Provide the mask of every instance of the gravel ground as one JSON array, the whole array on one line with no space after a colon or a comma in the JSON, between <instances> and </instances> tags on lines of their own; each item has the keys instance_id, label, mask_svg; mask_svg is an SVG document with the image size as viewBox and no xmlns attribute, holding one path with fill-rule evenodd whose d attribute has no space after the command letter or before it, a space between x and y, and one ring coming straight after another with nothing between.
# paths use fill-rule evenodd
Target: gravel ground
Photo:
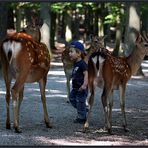
<instances>
[{"instance_id":1,"label":"gravel ground","mask_svg":"<svg viewBox=\"0 0 148 148\"><path fill-rule=\"evenodd\" d=\"M127 86L126 97L126 108L127 120L129 132L125 133L121 126L121 116L118 93L119 92L115 91L114 96L113 119L113 135L109 135L102 130L104 122L103 110L101 102L100 97L102 90L97 87L92 117L90 123L90 130L86 133L82 133L82 124L74 124L73 121L76 115L76 111L70 104L65 102L66 96L66 87L65 83L66 81L65 76L63 70L62 63L58 62L59 63L52 62L52 66L49 72L48 79L47 88L46 86L47 105L49 116L53 125L53 129L46 129L43 119L43 111L38 84L39 83L26 84L25 86L24 99L21 106L20 119L20 126L22 129L22 133L20 134L15 133L13 128L9 130L5 129L6 110L5 95L5 87L4 82L2 78L0 80L0 96L1 100L0 107L0 145L7 146L40 146L63 145L97 145L101 146L112 145L125 146L130 145L134 146L139 145L143 145L148 146L148 77L143 78L139 78L133 77L129 82ZM145 74L148 67L148 63L143 61L143 67ZM12 99L11 101L11 123L13 127L12 103Z\"/></svg>"}]
</instances>

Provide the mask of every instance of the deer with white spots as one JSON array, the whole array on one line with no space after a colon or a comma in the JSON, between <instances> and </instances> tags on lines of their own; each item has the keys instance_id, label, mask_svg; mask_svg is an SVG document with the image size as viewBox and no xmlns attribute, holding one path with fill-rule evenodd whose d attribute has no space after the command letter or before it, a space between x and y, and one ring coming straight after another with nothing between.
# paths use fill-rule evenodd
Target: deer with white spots
<instances>
[{"instance_id":1,"label":"deer with white spots","mask_svg":"<svg viewBox=\"0 0 148 148\"><path fill-rule=\"evenodd\" d=\"M125 96L126 86L128 81L131 77L132 75L136 73L140 66L142 62L145 55L148 54L148 40L146 36L144 38L139 34L135 42L135 46L136 46L132 53L127 57L114 57L108 50L101 46L99 47L96 43L98 42L95 40L91 41L93 45L92 48L98 48L98 51L94 53L91 57L91 60L95 63L99 62L99 75L97 75L97 80L98 78L97 85L98 87L103 88L102 96L101 97L105 115L105 127L110 135L112 132L112 117L113 97L112 99L113 94L113 90L118 89L119 89L120 95L120 105L123 118L123 126L125 131L129 131L127 129L127 124L125 110ZM88 130L89 125L88 120L89 122L89 117L86 118L88 118L85 124L84 125L84 132L87 128ZM89 99L92 100L90 105L92 109L92 107L94 98L90 97Z\"/></svg>"},{"instance_id":2,"label":"deer with white spots","mask_svg":"<svg viewBox=\"0 0 148 148\"><path fill-rule=\"evenodd\" d=\"M9 129L11 128L10 121L10 115L9 111L10 101L10 90L12 96L13 104L14 122L14 126L15 132L20 133L21 131L19 127L19 116L20 106L23 99L24 84L26 83L30 83L37 82L39 83L40 90L42 103L43 104L44 116L45 123L48 128L51 128L51 126L48 115L46 104L45 88L46 86L47 76L50 66L50 56L48 50L48 49L45 44L36 41L29 35L25 33L15 33L10 35L8 35L3 41L2 40L0 53L1 57L3 73L4 78L6 87L6 103L7 111L6 128ZM11 81L14 77L15 81L15 82L12 88L11 87Z\"/></svg>"}]
</instances>

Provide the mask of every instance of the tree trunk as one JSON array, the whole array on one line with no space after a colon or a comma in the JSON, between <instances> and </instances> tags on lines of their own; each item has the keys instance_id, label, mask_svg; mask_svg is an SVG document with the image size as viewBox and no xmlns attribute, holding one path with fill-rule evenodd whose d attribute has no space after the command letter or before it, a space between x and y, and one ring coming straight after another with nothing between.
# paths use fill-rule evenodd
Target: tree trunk
<instances>
[{"instance_id":1,"label":"tree trunk","mask_svg":"<svg viewBox=\"0 0 148 148\"><path fill-rule=\"evenodd\" d=\"M65 16L66 18L66 11L63 11L62 16L62 21L61 28L62 26L61 30L62 28L61 32L61 36L62 40L66 41L65 40L65 35L66 29L66 25L65 18L66 20Z\"/></svg>"},{"instance_id":2,"label":"tree trunk","mask_svg":"<svg viewBox=\"0 0 148 148\"><path fill-rule=\"evenodd\" d=\"M131 2L127 3L127 18L126 18L127 20L125 36L125 40L124 42L126 45L125 56L126 56L130 55L135 46L135 42L138 32L140 32L140 17L139 2L138 4L134 2L130 3Z\"/></svg>"},{"instance_id":3,"label":"tree trunk","mask_svg":"<svg viewBox=\"0 0 148 148\"><path fill-rule=\"evenodd\" d=\"M3 39L6 34L7 30L7 20L8 8L8 4L5 2L0 2L0 14L3 14L1 15L0 16L0 31L1 29L0 34L0 41Z\"/></svg>"},{"instance_id":4,"label":"tree trunk","mask_svg":"<svg viewBox=\"0 0 148 148\"><path fill-rule=\"evenodd\" d=\"M98 21L99 13L98 8L99 10L99 5L100 4L96 3L94 13L94 27L93 28L94 32L93 30L94 34L93 32L94 35L98 35Z\"/></svg>"},{"instance_id":5,"label":"tree trunk","mask_svg":"<svg viewBox=\"0 0 148 148\"><path fill-rule=\"evenodd\" d=\"M7 28L10 29L15 29L14 24L14 20L13 7L12 9L9 5L8 10L8 21L7 25L8 23Z\"/></svg>"},{"instance_id":6,"label":"tree trunk","mask_svg":"<svg viewBox=\"0 0 148 148\"><path fill-rule=\"evenodd\" d=\"M56 16L57 18L56 13L52 12L51 13L51 34L50 35L51 39L50 37L51 48L54 49L55 49L55 41L54 41L56 29Z\"/></svg>"},{"instance_id":7,"label":"tree trunk","mask_svg":"<svg viewBox=\"0 0 148 148\"><path fill-rule=\"evenodd\" d=\"M70 12L68 13L66 13L66 18L65 23L66 21L66 30L65 35L67 43L68 42L72 40L72 18Z\"/></svg>"},{"instance_id":8,"label":"tree trunk","mask_svg":"<svg viewBox=\"0 0 148 148\"><path fill-rule=\"evenodd\" d=\"M91 22L93 25L93 19L92 15L93 13L91 7L86 5L85 12L85 23L83 24L87 24L85 26L85 40L87 40L87 39L91 33L92 34L93 34L93 30L91 26Z\"/></svg>"},{"instance_id":9,"label":"tree trunk","mask_svg":"<svg viewBox=\"0 0 148 148\"><path fill-rule=\"evenodd\" d=\"M140 31L140 10L139 3L134 2L130 3L131 2L127 3L127 8L126 6L127 10L127 18L126 16L127 21L125 33L125 41L124 39L125 47L125 55L126 57L129 56L134 49L135 47L135 41L137 36ZM140 67L137 73L137 74L141 73L143 76L142 68Z\"/></svg>"},{"instance_id":10,"label":"tree trunk","mask_svg":"<svg viewBox=\"0 0 148 148\"><path fill-rule=\"evenodd\" d=\"M21 29L21 20L22 16L21 15L21 11L22 11L20 7L19 6L16 10L16 30L18 33Z\"/></svg>"},{"instance_id":11,"label":"tree trunk","mask_svg":"<svg viewBox=\"0 0 148 148\"><path fill-rule=\"evenodd\" d=\"M74 13L75 17L74 15L75 19L73 20L72 29L73 27L72 33L72 37L73 39L77 39L78 41L79 37L79 13L77 8L75 8Z\"/></svg>"},{"instance_id":12,"label":"tree trunk","mask_svg":"<svg viewBox=\"0 0 148 148\"><path fill-rule=\"evenodd\" d=\"M115 47L113 53L114 56L118 56L119 54L121 41L121 28L120 23L117 23L116 30L116 36Z\"/></svg>"},{"instance_id":13,"label":"tree trunk","mask_svg":"<svg viewBox=\"0 0 148 148\"><path fill-rule=\"evenodd\" d=\"M41 5L40 16L43 21L43 24L40 30L41 30L41 41L45 43L49 50L49 52L52 58L52 54L50 44L50 37L51 25L51 21L50 8L48 4L50 3L46 3L42 2L40 3Z\"/></svg>"},{"instance_id":14,"label":"tree trunk","mask_svg":"<svg viewBox=\"0 0 148 148\"><path fill-rule=\"evenodd\" d=\"M4 2L6 3L3 2L0 2L0 14L3 14L1 15L0 16L0 31L1 29L0 34L0 44L1 42L5 36L7 32L7 22L8 8L8 3ZM0 59L0 73L1 71L1 57Z\"/></svg>"}]
</instances>

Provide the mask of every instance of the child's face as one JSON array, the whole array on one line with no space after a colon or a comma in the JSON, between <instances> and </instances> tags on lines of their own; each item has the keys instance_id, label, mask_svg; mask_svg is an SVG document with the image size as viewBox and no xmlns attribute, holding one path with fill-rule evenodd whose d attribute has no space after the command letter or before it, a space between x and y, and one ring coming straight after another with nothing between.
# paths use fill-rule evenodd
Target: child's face
<instances>
[{"instance_id":1,"label":"child's face","mask_svg":"<svg viewBox=\"0 0 148 148\"><path fill-rule=\"evenodd\" d=\"M76 61L77 59L81 57L81 52L76 51L76 49L72 47L71 47L69 51L69 55L71 59L72 60Z\"/></svg>"}]
</instances>

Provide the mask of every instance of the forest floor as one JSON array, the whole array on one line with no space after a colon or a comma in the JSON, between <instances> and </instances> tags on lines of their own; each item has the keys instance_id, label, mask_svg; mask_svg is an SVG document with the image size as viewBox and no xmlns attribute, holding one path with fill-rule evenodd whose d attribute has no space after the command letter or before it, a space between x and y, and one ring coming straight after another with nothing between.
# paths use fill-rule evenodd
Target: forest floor
<instances>
[{"instance_id":1,"label":"forest floor","mask_svg":"<svg viewBox=\"0 0 148 148\"><path fill-rule=\"evenodd\" d=\"M43 111L38 84L37 83L25 84L24 99L21 106L20 119L20 126L22 129L22 133L20 134L15 133L13 128L10 130L5 129L6 112L5 93L5 87L4 82L1 76L0 83L0 96L1 100L0 107L0 146L53 146L51 145L57 146L61 145L76 146L80 145L87 146L91 145L100 146L148 146L148 72L148 61L143 61L142 66L145 77L140 77L132 76L127 85L125 107L126 109L127 121L129 132L124 132L122 126L122 121L119 100L119 96L118 91L115 91L114 96L114 102L112 122L112 130L113 134L110 135L102 130L104 123L104 116L103 109L100 97L102 92L102 90L98 88L96 90L95 100L92 112L92 116L90 122L90 128L88 132L82 133L83 125L79 124L74 124L72 119L75 119L76 114L76 110L70 105L72 104L66 102L66 98L67 94L66 89L66 80L61 61L60 54L56 54L53 59L51 63L51 68L48 74L47 87L46 86L47 107L50 119L53 125L53 129L47 129L44 123L43 116ZM11 111L11 123L13 127L12 100L11 101L10 107Z\"/></svg>"}]
</instances>

